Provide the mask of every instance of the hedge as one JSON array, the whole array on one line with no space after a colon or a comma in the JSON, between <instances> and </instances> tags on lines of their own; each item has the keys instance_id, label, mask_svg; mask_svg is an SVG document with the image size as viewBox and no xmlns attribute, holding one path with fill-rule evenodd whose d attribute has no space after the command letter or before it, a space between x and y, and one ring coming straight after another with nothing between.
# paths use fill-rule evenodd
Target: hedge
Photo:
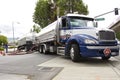
<instances>
[{"instance_id":1,"label":"hedge","mask_svg":"<svg viewBox=\"0 0 120 80\"><path fill-rule=\"evenodd\" d=\"M0 51L4 51L4 48L2 47L0 47Z\"/></svg>"}]
</instances>

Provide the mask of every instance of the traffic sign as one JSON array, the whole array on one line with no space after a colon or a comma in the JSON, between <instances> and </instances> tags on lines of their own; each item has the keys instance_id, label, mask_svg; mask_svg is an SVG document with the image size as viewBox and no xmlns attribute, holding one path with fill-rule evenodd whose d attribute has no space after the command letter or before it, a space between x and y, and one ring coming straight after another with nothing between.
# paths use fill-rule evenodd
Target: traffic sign
<instances>
[{"instance_id":1,"label":"traffic sign","mask_svg":"<svg viewBox=\"0 0 120 80\"><path fill-rule=\"evenodd\" d=\"M104 18L96 18L95 21L104 21L106 19Z\"/></svg>"}]
</instances>

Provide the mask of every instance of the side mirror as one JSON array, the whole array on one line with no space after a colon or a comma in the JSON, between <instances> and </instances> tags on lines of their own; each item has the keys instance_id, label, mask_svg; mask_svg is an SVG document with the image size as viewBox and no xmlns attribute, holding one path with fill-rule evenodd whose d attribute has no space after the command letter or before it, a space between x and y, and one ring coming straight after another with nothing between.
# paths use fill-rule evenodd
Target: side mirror
<instances>
[{"instance_id":1,"label":"side mirror","mask_svg":"<svg viewBox=\"0 0 120 80\"><path fill-rule=\"evenodd\" d=\"M98 27L98 22L94 22L94 27L98 28L96 27Z\"/></svg>"}]
</instances>

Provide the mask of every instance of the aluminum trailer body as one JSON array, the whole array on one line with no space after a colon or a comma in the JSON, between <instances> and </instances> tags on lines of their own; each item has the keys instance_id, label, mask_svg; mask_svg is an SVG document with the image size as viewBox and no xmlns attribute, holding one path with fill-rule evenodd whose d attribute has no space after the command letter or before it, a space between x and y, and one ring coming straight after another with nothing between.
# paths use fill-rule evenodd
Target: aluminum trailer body
<instances>
[{"instance_id":1,"label":"aluminum trailer body","mask_svg":"<svg viewBox=\"0 0 120 80\"><path fill-rule=\"evenodd\" d=\"M32 34L32 33L28 33L30 34L27 34L19 39L18 42L18 50L23 50L28 51L34 46L35 42L35 35Z\"/></svg>"}]
</instances>

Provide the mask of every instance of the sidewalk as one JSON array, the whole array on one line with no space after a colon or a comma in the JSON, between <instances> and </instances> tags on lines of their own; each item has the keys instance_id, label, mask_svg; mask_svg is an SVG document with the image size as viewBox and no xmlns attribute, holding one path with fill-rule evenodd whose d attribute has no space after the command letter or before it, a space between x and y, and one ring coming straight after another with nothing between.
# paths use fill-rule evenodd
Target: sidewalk
<instances>
[{"instance_id":1,"label":"sidewalk","mask_svg":"<svg viewBox=\"0 0 120 80\"><path fill-rule=\"evenodd\" d=\"M116 68L111 66L109 63L100 61L99 58L97 61L95 60L94 59L92 63L91 61L93 60L89 61L89 59L87 62L79 63L75 63L70 60L59 58L61 57L58 57L56 58L46 62L39 65L37 66L41 66L54 67L64 67L64 69L57 75L51 80L120 80L120 73ZM115 58L111 58L111 60L116 61L116 59Z\"/></svg>"},{"instance_id":2,"label":"sidewalk","mask_svg":"<svg viewBox=\"0 0 120 80\"><path fill-rule=\"evenodd\" d=\"M16 47L15 49L8 49L8 53L5 53L5 57L7 55L23 55L27 53L28 52L22 51L17 51Z\"/></svg>"},{"instance_id":3,"label":"sidewalk","mask_svg":"<svg viewBox=\"0 0 120 80\"><path fill-rule=\"evenodd\" d=\"M0 80L31 80L27 78L29 77L27 75L23 75L11 74L0 73Z\"/></svg>"}]
</instances>

